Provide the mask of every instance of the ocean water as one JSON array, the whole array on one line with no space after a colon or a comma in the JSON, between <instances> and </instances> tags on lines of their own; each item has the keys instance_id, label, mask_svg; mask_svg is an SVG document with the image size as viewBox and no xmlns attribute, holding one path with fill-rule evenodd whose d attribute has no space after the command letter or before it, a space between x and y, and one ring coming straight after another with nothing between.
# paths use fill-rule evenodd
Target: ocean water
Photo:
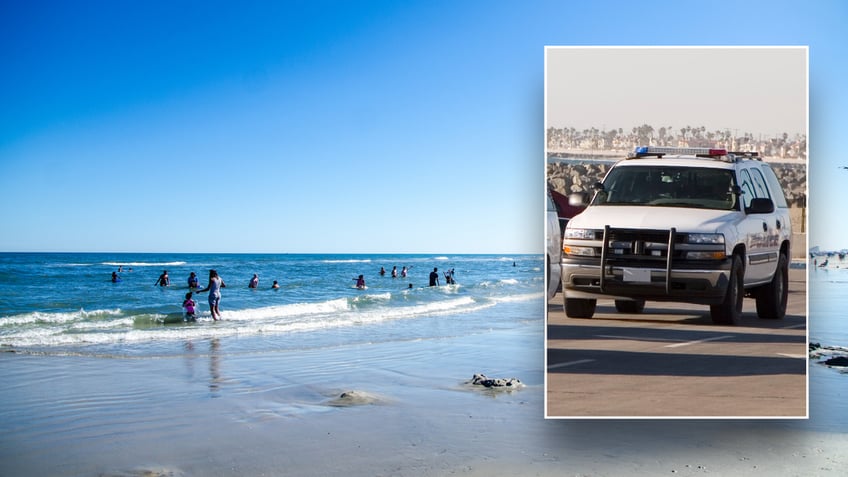
<instances>
[{"instance_id":1,"label":"ocean water","mask_svg":"<svg viewBox=\"0 0 848 477\"><path fill-rule=\"evenodd\" d=\"M809 271L809 317L810 340L824 345L848 347L848 292L848 269L840 269L811 267Z\"/></svg>"},{"instance_id":2,"label":"ocean water","mask_svg":"<svg viewBox=\"0 0 848 477\"><path fill-rule=\"evenodd\" d=\"M516 319L527 320L527 302L536 307L543 299L544 278L542 257L534 255L435 255L203 254L0 253L0 348L33 353L134 356L155 356L181 353L187 341L232 338L228 348L236 352L290 349L316 349L361 343L396 342L464 336L514 326ZM197 323L183 323L180 319L190 271L197 273L202 288L208 282L208 269L216 269L225 282L220 307L223 319L217 323L211 319L206 294L194 294L199 310ZM456 285L429 287L428 275L436 267L444 285L444 272L453 268ZM171 282L169 288L154 285L162 271L167 269ZM407 278L391 278L392 266L410 269ZM362 273L368 288L356 290L354 279ZM249 289L248 283L254 273L261 279L257 289ZM111 283L111 273L120 269L120 283ZM281 288L271 289L272 281L277 280ZM385 267L385 277L378 274Z\"/></svg>"},{"instance_id":3,"label":"ocean water","mask_svg":"<svg viewBox=\"0 0 848 477\"><path fill-rule=\"evenodd\" d=\"M848 269L822 269L810 266L808 276L809 340L827 346L848 347L848 273ZM848 383L848 374L843 369L827 367L819 363L820 359L810 359L809 398L810 421L795 423L802 428L828 432L844 433L848 426L848 403L845 399L845 390Z\"/></svg>"}]
</instances>

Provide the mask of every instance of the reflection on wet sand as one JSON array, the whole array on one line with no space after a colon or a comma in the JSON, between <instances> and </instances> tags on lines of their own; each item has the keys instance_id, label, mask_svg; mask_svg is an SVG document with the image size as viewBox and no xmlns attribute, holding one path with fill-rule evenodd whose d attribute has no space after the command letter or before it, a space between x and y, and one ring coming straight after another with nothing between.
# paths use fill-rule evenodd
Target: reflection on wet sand
<instances>
[{"instance_id":1,"label":"reflection on wet sand","mask_svg":"<svg viewBox=\"0 0 848 477\"><path fill-rule=\"evenodd\" d=\"M220 365L219 360L220 342L218 338L214 338L210 340L210 353L209 357L210 361L210 376L209 389L212 397L220 397L219 390L221 380L220 375Z\"/></svg>"}]
</instances>

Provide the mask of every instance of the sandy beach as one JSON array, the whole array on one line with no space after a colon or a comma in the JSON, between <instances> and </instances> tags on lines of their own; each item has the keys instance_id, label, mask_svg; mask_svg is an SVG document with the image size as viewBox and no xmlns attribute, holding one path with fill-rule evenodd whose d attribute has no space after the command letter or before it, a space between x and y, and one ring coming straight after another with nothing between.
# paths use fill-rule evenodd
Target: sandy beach
<instances>
[{"instance_id":1,"label":"sandy beach","mask_svg":"<svg viewBox=\"0 0 848 477\"><path fill-rule=\"evenodd\" d=\"M0 354L0 378L5 383L20 382L24 374L26 384L0 389L2 433L0 440L0 475L117 476L405 475L409 476L476 475L844 475L848 469L848 437L844 432L845 405L838 402L845 376L819 365L811 365L811 419L795 421L619 421L543 420L542 327L539 323L457 339L343 347L331 352L228 353L235 344L228 339L183 344L185 352L148 359L81 356L43 356L8 352ZM500 377L518 377L526 386L508 392L465 384L477 372Z\"/></svg>"}]
</instances>

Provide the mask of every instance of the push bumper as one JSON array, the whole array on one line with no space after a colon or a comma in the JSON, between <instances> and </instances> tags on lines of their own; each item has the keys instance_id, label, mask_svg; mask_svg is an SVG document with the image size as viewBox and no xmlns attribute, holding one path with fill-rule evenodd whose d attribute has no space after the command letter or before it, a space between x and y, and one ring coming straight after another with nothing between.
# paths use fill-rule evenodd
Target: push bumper
<instances>
[{"instance_id":1,"label":"push bumper","mask_svg":"<svg viewBox=\"0 0 848 477\"><path fill-rule=\"evenodd\" d=\"M681 302L699 304L720 304L724 299L729 281L730 269L730 261L724 261L718 267L667 268L649 268L606 265L602 271L600 264L589 264L576 261L564 260L562 264L562 278L563 290L566 298L610 298Z\"/></svg>"}]
</instances>

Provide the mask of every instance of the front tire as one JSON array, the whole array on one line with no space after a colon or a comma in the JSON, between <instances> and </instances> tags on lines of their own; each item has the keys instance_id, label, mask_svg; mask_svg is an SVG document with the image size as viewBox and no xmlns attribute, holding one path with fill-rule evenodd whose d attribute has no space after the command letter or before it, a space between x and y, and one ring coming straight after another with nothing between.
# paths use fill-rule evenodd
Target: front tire
<instances>
[{"instance_id":1,"label":"front tire","mask_svg":"<svg viewBox=\"0 0 848 477\"><path fill-rule=\"evenodd\" d=\"M565 298L564 303L566 315L571 318L583 318L588 319L593 317L596 307L597 300L593 299L587 299Z\"/></svg>"},{"instance_id":2,"label":"front tire","mask_svg":"<svg viewBox=\"0 0 848 477\"><path fill-rule=\"evenodd\" d=\"M756 307L758 317L764 319L781 319L785 316L788 296L788 261L785 254L780 253L778 263L772 280L770 283L759 288L756 293Z\"/></svg>"},{"instance_id":3,"label":"front tire","mask_svg":"<svg viewBox=\"0 0 848 477\"><path fill-rule=\"evenodd\" d=\"M728 325L732 325L736 324L740 321L742 313L742 303L744 296L744 271L741 259L738 255L734 255L732 259L731 272L730 271L729 281L725 297L722 303L710 306L712 320L715 324Z\"/></svg>"}]
</instances>

